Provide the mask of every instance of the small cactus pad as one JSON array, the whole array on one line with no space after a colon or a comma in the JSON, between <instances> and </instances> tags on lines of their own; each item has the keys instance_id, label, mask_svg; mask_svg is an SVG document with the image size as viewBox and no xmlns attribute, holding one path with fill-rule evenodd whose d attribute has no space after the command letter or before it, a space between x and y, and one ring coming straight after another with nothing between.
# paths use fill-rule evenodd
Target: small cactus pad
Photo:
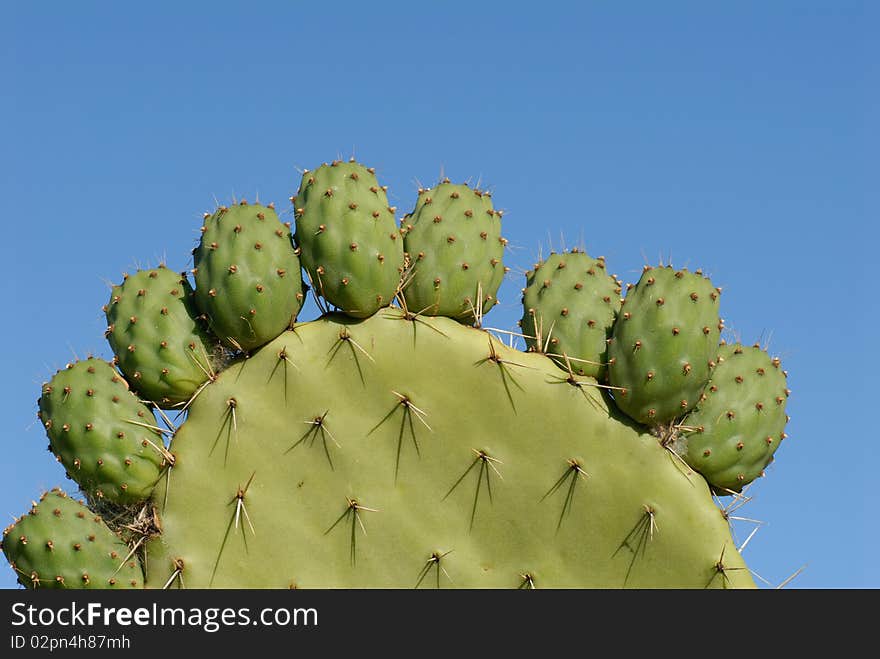
<instances>
[{"instance_id":1,"label":"small cactus pad","mask_svg":"<svg viewBox=\"0 0 880 659\"><path fill-rule=\"evenodd\" d=\"M397 291L403 267L403 243L395 220L394 209L389 206L385 186L380 186L373 169L353 161L347 162L335 161L303 174L297 196L293 198L296 221L295 240L303 266L310 277L313 290L331 305L351 316L361 318L371 315L380 308L391 304Z\"/></svg>"},{"instance_id":2,"label":"small cactus pad","mask_svg":"<svg viewBox=\"0 0 880 659\"><path fill-rule=\"evenodd\" d=\"M447 316L465 323L473 323L497 303L497 293L506 271L503 261L506 240L501 235L501 211L494 210L490 193L445 180L431 189L420 189L415 207L403 220L404 247L409 263L402 285L406 305L410 312L432 316Z\"/></svg>"},{"instance_id":3,"label":"small cactus pad","mask_svg":"<svg viewBox=\"0 0 880 659\"><path fill-rule=\"evenodd\" d=\"M38 415L44 426L50 441L49 447L66 469L69 476L91 495L115 503L126 504L142 501L148 498L166 463L166 455L161 434L152 428L156 422L152 411L131 392L125 379L107 362L93 356L71 364L56 373L43 388L38 403Z\"/></svg>"},{"instance_id":4,"label":"small cactus pad","mask_svg":"<svg viewBox=\"0 0 880 659\"><path fill-rule=\"evenodd\" d=\"M523 316L520 324L529 350L544 353L552 357L564 369L570 368L574 374L590 376L603 381L606 373L607 343L616 314L620 307L621 285L613 276L607 274L604 258L591 258L587 253L575 249L568 253L554 253L526 273L526 287L523 291Z\"/></svg>"},{"instance_id":5,"label":"small cactus pad","mask_svg":"<svg viewBox=\"0 0 880 659\"><path fill-rule=\"evenodd\" d=\"M137 559L130 556L130 551L127 545L109 529L102 519L81 503L69 497L59 487L43 494L39 503L35 503L27 514L18 519L4 531L2 547L5 555L22 585L28 588L119 589L143 588L142 571Z\"/></svg>"},{"instance_id":6,"label":"small cactus pad","mask_svg":"<svg viewBox=\"0 0 880 659\"><path fill-rule=\"evenodd\" d=\"M231 365L197 397L172 443L177 460L169 478L161 481L154 496L161 517L162 535L148 542L149 584L188 587L460 588L575 587L755 587L704 479L685 470L651 435L619 421L591 378L569 382L546 355L515 351L489 335L446 318L413 318L392 307L360 322L335 313L298 325L247 359Z\"/></svg>"},{"instance_id":7,"label":"small cactus pad","mask_svg":"<svg viewBox=\"0 0 880 659\"><path fill-rule=\"evenodd\" d=\"M687 431L685 460L705 477L709 484L723 492L737 492L762 474L785 436L784 429L787 423L786 404L789 394L785 375L778 358L773 358L758 346L745 347L739 344L724 344L719 349L718 361L712 372L710 380L696 408L685 420Z\"/></svg>"},{"instance_id":8,"label":"small cactus pad","mask_svg":"<svg viewBox=\"0 0 880 659\"><path fill-rule=\"evenodd\" d=\"M660 425L682 416L694 407L708 379L712 361L716 357L722 324L719 314L719 291L702 273L662 266L645 268L637 284L629 289L613 327L608 350L609 364L609 383L616 389L613 393L617 406L634 420L650 426Z\"/></svg>"},{"instance_id":9,"label":"small cactus pad","mask_svg":"<svg viewBox=\"0 0 880 659\"><path fill-rule=\"evenodd\" d=\"M161 266L154 269L140 270L112 288L110 300L104 308L108 326L105 335L115 355L115 361L134 389L141 397L165 408L187 402L213 373L212 361L213 341L197 316L192 288L184 275Z\"/></svg>"},{"instance_id":10,"label":"small cactus pad","mask_svg":"<svg viewBox=\"0 0 880 659\"><path fill-rule=\"evenodd\" d=\"M271 205L249 204L243 201L229 207L221 207L205 217L200 243L193 252L195 269L195 298L200 311L205 314L212 330L226 345L246 351L257 348L276 337L293 323L304 301L304 293L300 262L292 243L289 224L282 224Z\"/></svg>"}]
</instances>

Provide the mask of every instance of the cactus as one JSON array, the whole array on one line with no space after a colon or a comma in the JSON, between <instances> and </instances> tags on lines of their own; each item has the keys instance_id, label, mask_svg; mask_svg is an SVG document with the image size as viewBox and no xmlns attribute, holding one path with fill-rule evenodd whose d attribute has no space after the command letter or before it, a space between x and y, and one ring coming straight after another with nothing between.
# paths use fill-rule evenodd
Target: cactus
<instances>
[{"instance_id":1,"label":"cactus","mask_svg":"<svg viewBox=\"0 0 880 659\"><path fill-rule=\"evenodd\" d=\"M393 208L389 207L385 187L379 185L374 170L353 161L346 163L335 161L303 174L298 193L292 200L295 204L296 230L294 238L304 267L317 294L329 304L354 317L368 317L394 300L403 267L403 245L395 221Z\"/></svg>"},{"instance_id":2,"label":"cactus","mask_svg":"<svg viewBox=\"0 0 880 659\"><path fill-rule=\"evenodd\" d=\"M247 360L232 364L194 403L174 441L176 461L167 483L168 501L160 513L165 531L148 546L149 574L163 584L180 567L187 587L437 587L516 587L526 580L538 587L706 586L723 584L714 567L723 551L730 568L742 566L704 481L694 473L683 474L678 463L653 437L613 418L606 401L588 378L568 381L546 356L515 351L488 335L444 318L411 320L399 309L388 309L357 323L336 314L296 326ZM731 571L732 584L749 584L748 573ZM165 480L154 498L165 500ZM623 479L643 486L621 487Z\"/></svg>"},{"instance_id":3,"label":"cactus","mask_svg":"<svg viewBox=\"0 0 880 659\"><path fill-rule=\"evenodd\" d=\"M789 392L779 358L774 358L758 345L745 347L740 344L721 345L709 382L696 407L683 422L685 428L676 447L690 465L704 476L712 487L722 492L739 492L761 474L770 462L784 437L787 418L785 410Z\"/></svg>"},{"instance_id":4,"label":"cactus","mask_svg":"<svg viewBox=\"0 0 880 659\"><path fill-rule=\"evenodd\" d=\"M719 345L717 290L700 274L655 267L631 291L615 320L620 284L605 272L604 262L579 251L552 256L529 274L524 296L525 352L481 327L482 316L494 302L500 272L499 217L484 193L442 182L433 191L420 191L415 213L402 223L413 270L395 271L393 304L381 304L365 316L363 301L377 300L386 265L375 259L358 284L361 302L326 299L337 311L323 310L318 319L294 319L302 303L301 276L288 232L267 250L276 258L252 257L253 229L276 218L260 208L238 205L208 217L197 254L195 299L219 336L234 348L182 406L184 420L176 427L156 401L145 403L128 390L127 378L145 381L92 357L59 372L43 387L39 415L63 467L89 497L90 517L58 489L43 499L63 502L60 516L43 513L52 503L17 521L4 535L3 550L25 587L109 587L124 584L147 588L726 588L755 586L715 497L737 492L761 471L777 446L738 450L736 434L784 436L784 402L788 395L772 359ZM79 519L94 519L95 514L108 509L114 530L99 526L102 549L93 556L37 550L39 545L80 543ZM462 242L487 262L455 280L451 270L462 270L447 244L426 239L449 218ZM750 370L764 369L758 409L747 388L727 383L744 359ZM487 216L462 219L443 212L439 223L429 215L446 204L455 209L463 195ZM562 318L553 350L542 350L534 337L549 316ZM720 407L737 410L743 427L708 422ZM193 336L193 324L178 322L173 346ZM341 190L359 165L335 170ZM418 277L441 277L441 288L423 287ZM634 359L630 343L642 336L645 352ZM244 309L258 310L244 326L236 320ZM338 225L363 229L363 217ZM455 296L434 295L454 282ZM679 377L682 364L694 364L689 377ZM436 194L437 204L429 213L427 197ZM731 466L732 459L748 457L748 464ZM312 218L308 202L300 218Z\"/></svg>"},{"instance_id":5,"label":"cactus","mask_svg":"<svg viewBox=\"0 0 880 659\"><path fill-rule=\"evenodd\" d=\"M415 207L403 220L404 247L410 264L402 285L405 304L410 312L432 316L446 316L472 324L497 303L497 293L506 271L503 261L504 251L507 241L501 236L500 225L502 212L494 209L490 193L464 184L454 184L446 178L432 189L420 189Z\"/></svg>"},{"instance_id":6,"label":"cactus","mask_svg":"<svg viewBox=\"0 0 880 659\"><path fill-rule=\"evenodd\" d=\"M548 353L563 368L572 370L575 374L591 376L603 383L607 377L607 344L620 304L621 284L615 277L607 274L604 258L594 259L584 252L574 249L570 253L552 254L526 274L526 287L523 291L523 316L520 323L529 350Z\"/></svg>"},{"instance_id":7,"label":"cactus","mask_svg":"<svg viewBox=\"0 0 880 659\"><path fill-rule=\"evenodd\" d=\"M193 299L193 290L185 276L161 266L154 269L142 270L131 276L126 275L122 284L112 288L110 300L104 308L108 325L105 335L113 351L119 368L140 396L166 408L186 403L213 374L213 340L200 321Z\"/></svg>"},{"instance_id":8,"label":"cactus","mask_svg":"<svg viewBox=\"0 0 880 659\"><path fill-rule=\"evenodd\" d=\"M4 530L2 548L21 582L33 588L123 589L144 587L141 567L126 543L106 526L102 519L82 503L69 498L59 487L43 494L39 502L33 504L31 510Z\"/></svg>"},{"instance_id":9,"label":"cactus","mask_svg":"<svg viewBox=\"0 0 880 659\"><path fill-rule=\"evenodd\" d=\"M212 330L228 346L239 351L250 351L269 341L293 323L304 301L304 293L300 261L294 250L289 224L282 224L272 206L250 205L243 201L230 207L220 207L212 214L205 216L200 243L193 251L196 287L195 298L197 306L206 317Z\"/></svg>"},{"instance_id":10,"label":"cactus","mask_svg":"<svg viewBox=\"0 0 880 659\"><path fill-rule=\"evenodd\" d=\"M694 272L664 266L645 268L637 284L629 289L613 327L608 350L609 365L608 372L609 383L616 389L615 400L619 408L636 421L652 426L660 426L681 417L694 407L709 378L709 371L716 354L723 324L719 315L719 291L700 271Z\"/></svg>"},{"instance_id":11,"label":"cactus","mask_svg":"<svg viewBox=\"0 0 880 659\"><path fill-rule=\"evenodd\" d=\"M136 503L148 498L167 461L167 455L153 412L130 391L128 382L108 363L93 356L70 364L65 369L59 370L43 388L38 403L38 414L50 440L49 448L63 465L68 473L90 496L122 504Z\"/></svg>"}]
</instances>

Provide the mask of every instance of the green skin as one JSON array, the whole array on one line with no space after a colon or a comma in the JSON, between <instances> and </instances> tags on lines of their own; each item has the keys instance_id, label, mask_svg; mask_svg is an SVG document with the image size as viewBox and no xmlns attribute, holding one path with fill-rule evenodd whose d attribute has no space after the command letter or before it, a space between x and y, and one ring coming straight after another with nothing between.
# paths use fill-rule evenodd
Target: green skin
<instances>
[{"instance_id":1,"label":"green skin","mask_svg":"<svg viewBox=\"0 0 880 659\"><path fill-rule=\"evenodd\" d=\"M444 181L433 188L420 190L415 208L403 219L404 247L410 265L404 276L403 295L409 312L431 316L447 316L468 324L473 322L497 303L497 293L506 271L503 261L506 240L501 237L501 212L494 210L490 194L459 184Z\"/></svg>"},{"instance_id":2,"label":"green skin","mask_svg":"<svg viewBox=\"0 0 880 659\"><path fill-rule=\"evenodd\" d=\"M620 303L621 288L617 280L606 273L604 260L592 258L584 252L573 250L568 253L554 253L526 274L527 285L523 292L523 316L520 323L529 350L549 354L564 369L570 369L574 374L590 376L604 382L606 374L607 343Z\"/></svg>"},{"instance_id":3,"label":"green skin","mask_svg":"<svg viewBox=\"0 0 880 659\"><path fill-rule=\"evenodd\" d=\"M294 199L296 222L295 242L299 250L302 263L311 280L312 288L331 305L353 317L364 318L392 302L397 291L403 267L403 243L395 220L394 209L389 206L385 188L379 185L373 169L354 162L335 161L303 174L298 193Z\"/></svg>"},{"instance_id":4,"label":"green skin","mask_svg":"<svg viewBox=\"0 0 880 659\"><path fill-rule=\"evenodd\" d=\"M213 370L210 356L216 339L211 337L199 319L193 298L193 290L185 276L161 266L155 269L143 270L125 278L122 284L113 287L110 299L104 309L108 325L105 335L114 353L116 364L141 397L167 409L187 402L209 378Z\"/></svg>"},{"instance_id":5,"label":"green skin","mask_svg":"<svg viewBox=\"0 0 880 659\"><path fill-rule=\"evenodd\" d=\"M650 426L659 426L681 417L695 406L708 379L711 365L716 356L722 324L719 314L719 292L703 274L664 266L645 269L636 285L628 291L613 328L608 350L609 365L608 374L617 406L634 420Z\"/></svg>"},{"instance_id":6,"label":"green skin","mask_svg":"<svg viewBox=\"0 0 880 659\"><path fill-rule=\"evenodd\" d=\"M69 476L93 497L120 504L129 504L143 501L149 497L165 465L166 455L161 434L146 426L155 426L156 421L152 411L131 392L127 381L106 361L92 357L69 365L66 369L58 371L43 388L38 403L38 415L45 428L50 441L50 449L64 466Z\"/></svg>"},{"instance_id":7,"label":"green skin","mask_svg":"<svg viewBox=\"0 0 880 659\"><path fill-rule=\"evenodd\" d=\"M410 318L398 309L387 309L362 322L336 314L296 326L245 360L233 364L200 394L171 444L177 460L167 480L163 478L154 496L163 532L147 546L149 586L287 588L291 587L463 587L470 588L565 587L754 587L705 481L649 436L621 419L589 378L570 382L547 356L511 350L486 333L445 318Z\"/></svg>"},{"instance_id":8,"label":"green skin","mask_svg":"<svg viewBox=\"0 0 880 659\"><path fill-rule=\"evenodd\" d=\"M199 246L193 251L196 283L195 298L197 306L206 317L214 334L228 346L245 351L250 351L264 344L292 325L304 301L304 292L300 262L292 243L289 225L281 223L272 207L242 202L230 207L222 207L205 219Z\"/></svg>"},{"instance_id":9,"label":"green skin","mask_svg":"<svg viewBox=\"0 0 880 659\"><path fill-rule=\"evenodd\" d=\"M785 409L789 393L784 372L779 361L757 346L745 347L739 344L720 346L718 361L698 406L685 420L684 425L698 430L686 433L681 442L687 449L681 452L687 462L704 476L711 486L722 493L738 492L761 475L785 436L784 430L787 420Z\"/></svg>"},{"instance_id":10,"label":"green skin","mask_svg":"<svg viewBox=\"0 0 880 659\"><path fill-rule=\"evenodd\" d=\"M21 584L29 588L126 589L143 587L142 570L137 559L129 557L129 547L103 523L102 519L81 503L69 497L59 487L43 494L39 502L32 507L29 513L19 518L4 530L2 548Z\"/></svg>"}]
</instances>

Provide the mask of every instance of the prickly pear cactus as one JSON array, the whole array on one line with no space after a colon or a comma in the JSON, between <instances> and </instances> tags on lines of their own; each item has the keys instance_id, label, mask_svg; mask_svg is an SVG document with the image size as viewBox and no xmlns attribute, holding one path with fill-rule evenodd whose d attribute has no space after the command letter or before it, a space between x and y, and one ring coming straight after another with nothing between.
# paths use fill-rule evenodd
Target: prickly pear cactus
<instances>
[{"instance_id":1,"label":"prickly pear cactus","mask_svg":"<svg viewBox=\"0 0 880 659\"><path fill-rule=\"evenodd\" d=\"M547 353L563 367L579 375L588 375L601 381L605 380L607 369L607 343L618 311L621 305L621 282L607 273L604 258L594 258L582 251L574 249L567 253L554 253L526 273L526 286L523 290L523 316L520 323L528 350Z\"/></svg>"},{"instance_id":2,"label":"prickly pear cactus","mask_svg":"<svg viewBox=\"0 0 880 659\"><path fill-rule=\"evenodd\" d=\"M340 310L301 320L302 276L290 234L268 207L239 204L208 216L197 252L194 300L226 347L171 420L162 410L171 395L134 395L181 359L194 337L193 313L181 313L186 295L173 295L174 319L144 341L167 335L169 352L151 350L148 368L90 358L59 372L42 387L39 416L65 472L87 496L88 508L56 489L4 533L3 551L25 587L268 588L307 587L340 588L698 588L755 587L716 497L735 493L761 473L784 435L786 385L775 358L719 344L718 292L701 274L664 268L648 269L618 312L620 284L605 272L604 263L579 252L553 256L527 277L522 350L481 328L482 315L493 305L502 272L499 216L484 193L443 182L419 193L415 213L401 220L410 268L394 269L393 303L389 303L386 263L377 258L351 265L351 254L321 248L327 271L350 267L359 272L360 302L327 301ZM341 217L363 202L319 206L322 224L341 233L335 240L373 246L368 217ZM128 280L120 299L137 306L112 311L110 336L130 316L156 318L146 276ZM536 330L549 319L559 340L554 350L537 350ZM352 164L329 189L343 190L366 176ZM720 409L736 411L737 424L716 418Z\"/></svg>"},{"instance_id":3,"label":"prickly pear cactus","mask_svg":"<svg viewBox=\"0 0 880 659\"><path fill-rule=\"evenodd\" d=\"M471 324L497 304L497 293L506 271L503 261L506 239L501 236L501 211L494 208L490 193L464 184L454 184L445 179L433 188L420 189L415 207L403 220L404 246L408 259L409 267L402 283L403 296L409 311L430 316L447 316Z\"/></svg>"},{"instance_id":4,"label":"prickly pear cactus","mask_svg":"<svg viewBox=\"0 0 880 659\"><path fill-rule=\"evenodd\" d=\"M772 460L774 454L785 437L784 429L788 420L785 410L789 392L780 360L772 357L758 345L748 346L733 344L721 346L709 381L695 409L686 419L677 451L681 452L689 464L700 472L713 487L724 492L738 492L758 477Z\"/></svg>"},{"instance_id":5,"label":"prickly pear cactus","mask_svg":"<svg viewBox=\"0 0 880 659\"><path fill-rule=\"evenodd\" d=\"M110 299L104 309L108 324L105 335L114 353L117 365L141 397L166 408L186 403L211 376L215 339L210 336L199 317L193 298L193 290L185 276L162 266L152 269L142 270L130 276L126 275L122 284L113 287Z\"/></svg>"},{"instance_id":6,"label":"prickly pear cactus","mask_svg":"<svg viewBox=\"0 0 880 659\"><path fill-rule=\"evenodd\" d=\"M293 246L289 224L280 221L272 205L266 206L242 201L229 207L224 206L205 216L199 245L193 250L196 304L219 339L232 348L247 351L264 344L289 327L297 316L304 300L301 265Z\"/></svg>"},{"instance_id":7,"label":"prickly pear cactus","mask_svg":"<svg viewBox=\"0 0 880 659\"><path fill-rule=\"evenodd\" d=\"M728 568L743 567L703 478L688 472L652 437L614 418L607 402L587 378L568 381L546 356L513 351L494 338L445 318L412 320L393 308L356 324L337 314L299 325L244 361L232 365L193 403L188 420L176 435L175 464L157 492L164 532L148 546L149 574L161 586L178 570L186 587L391 587L440 586L515 588L525 583L538 587L703 586L751 583L746 571L734 570L722 578L715 566L723 551ZM637 488L621 487L622 479L643 484Z\"/></svg>"},{"instance_id":8,"label":"prickly pear cactus","mask_svg":"<svg viewBox=\"0 0 880 659\"><path fill-rule=\"evenodd\" d=\"M97 358L91 357L76 362L57 372L43 388L38 403L38 415L45 428L50 441L49 449L53 451L68 473L90 496L121 504L137 503L148 498L167 463L167 453L152 410L130 391L128 382L109 363Z\"/></svg>"},{"instance_id":9,"label":"prickly pear cactus","mask_svg":"<svg viewBox=\"0 0 880 659\"><path fill-rule=\"evenodd\" d=\"M22 583L34 588L126 589L143 587L143 575L138 560L132 556L129 546L115 533L110 530L101 518L82 503L74 500L57 488L43 494L38 503L34 503L29 511L4 530L3 548L12 568Z\"/></svg>"},{"instance_id":10,"label":"prickly pear cactus","mask_svg":"<svg viewBox=\"0 0 880 659\"><path fill-rule=\"evenodd\" d=\"M403 266L403 242L395 221L394 209L389 206L385 187L379 184L374 170L354 161L346 163L338 160L303 174L297 196L293 198L296 220L295 240L305 270L316 293L330 305L354 317L367 318L381 308L391 304L397 291Z\"/></svg>"},{"instance_id":11,"label":"prickly pear cactus","mask_svg":"<svg viewBox=\"0 0 880 659\"><path fill-rule=\"evenodd\" d=\"M655 426L670 422L693 409L708 380L710 368L716 356L722 324L719 312L720 291L702 273L662 266L645 268L637 284L629 288L613 327L608 350L609 364L608 372L609 382L616 390L615 399L621 410L640 423Z\"/></svg>"}]
</instances>

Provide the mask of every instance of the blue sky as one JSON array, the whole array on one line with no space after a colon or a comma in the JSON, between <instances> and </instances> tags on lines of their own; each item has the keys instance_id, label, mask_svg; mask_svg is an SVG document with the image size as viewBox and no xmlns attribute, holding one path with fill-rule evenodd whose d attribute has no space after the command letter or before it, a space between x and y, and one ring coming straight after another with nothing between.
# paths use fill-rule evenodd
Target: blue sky
<instances>
[{"instance_id":1,"label":"blue sky","mask_svg":"<svg viewBox=\"0 0 880 659\"><path fill-rule=\"evenodd\" d=\"M721 310L732 338L768 344L790 373L789 436L739 514L763 522L743 552L751 569L775 587L801 568L790 588L878 588L875 467L880 459L869 411L875 408L878 308L872 289L876 267L880 90L877 4L866 2L549 2L541 4L446 2L307 3L303 2L115 3L85 1L74 3L2 3L0 26L0 191L3 201L4 378L0 382L0 407L4 423L0 512L8 522L45 488L67 484L34 417L41 383L69 360L91 353L109 358L101 307L121 273L163 262L176 269L188 269L203 213L234 198L259 199L287 209L302 169L350 155L376 169L400 215L414 205L417 187L445 175L492 189L510 245L505 262L512 270L486 323L513 330L526 268L548 250L581 245L627 282L635 282L644 263L701 267L723 291ZM0 568L0 587L14 587L13 571ZM739 523L736 536L743 541L756 524Z\"/></svg>"}]
</instances>

